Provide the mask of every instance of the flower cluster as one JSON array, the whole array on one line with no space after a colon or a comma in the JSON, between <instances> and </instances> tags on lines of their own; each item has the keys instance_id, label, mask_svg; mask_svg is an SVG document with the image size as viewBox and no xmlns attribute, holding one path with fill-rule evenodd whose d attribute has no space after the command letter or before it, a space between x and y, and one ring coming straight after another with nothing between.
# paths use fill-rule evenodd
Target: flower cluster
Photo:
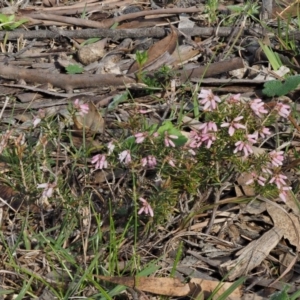
<instances>
[{"instance_id":1,"label":"flower cluster","mask_svg":"<svg viewBox=\"0 0 300 300\"><path fill-rule=\"evenodd\" d=\"M191 131L186 134L186 141L182 143L183 135L170 124L159 127L134 133L132 142L116 145L111 141L107 146L107 152L96 154L90 159L96 170L106 169L109 165L108 158L114 159L114 163L119 163L122 168L140 168L141 171L156 170L162 171L165 165L179 169L187 163L191 166L196 165L199 161L203 166L203 170L209 166L201 161L204 153L213 157L219 157L220 161L229 160L233 162L250 162L249 167L252 177L246 184L256 184L261 187L271 186L277 188L280 199L286 202L287 192L291 189L288 185L286 176L279 172L284 160L284 152L274 150L265 154L265 164L254 155L254 148L272 135L272 127L268 127L275 118L287 118L290 113L290 106L279 102L271 109L260 99L245 101L240 94L230 95L222 100L210 90L202 89L198 96L200 106L203 112L201 123L193 127ZM148 201L143 198L139 198L142 206L137 213L154 216L154 212ZM75 107L82 114L87 112L88 108L77 101Z\"/></svg>"}]
</instances>

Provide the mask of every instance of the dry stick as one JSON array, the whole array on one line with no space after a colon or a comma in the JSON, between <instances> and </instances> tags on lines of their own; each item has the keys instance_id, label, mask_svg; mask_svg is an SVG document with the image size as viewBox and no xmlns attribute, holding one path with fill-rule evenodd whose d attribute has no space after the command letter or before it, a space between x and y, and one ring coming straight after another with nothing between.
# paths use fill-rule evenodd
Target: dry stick
<instances>
[{"instance_id":1,"label":"dry stick","mask_svg":"<svg viewBox=\"0 0 300 300\"><path fill-rule=\"evenodd\" d=\"M229 60L213 63L207 66L202 66L192 69L184 70L174 70L175 74L179 74L180 79L184 82L187 80L190 80L194 82L201 82L202 78L205 77L209 77L233 70L239 69L244 67L243 59L238 57L239 58L234 58Z\"/></svg>"},{"instance_id":2,"label":"dry stick","mask_svg":"<svg viewBox=\"0 0 300 300\"><path fill-rule=\"evenodd\" d=\"M161 38L166 36L166 32L164 28L156 27L146 27L148 28L125 29L93 29L71 30L62 30L57 28L49 30L35 30L29 31L20 29L18 30L4 32L0 31L0 39L3 39L7 33L8 40L16 40L22 35L24 39L30 39L35 38L40 39L44 39L48 38L53 39L62 36L70 38L81 38L83 39L96 37L111 38L117 40L127 38L143 38L148 37ZM207 37L211 36L216 35L216 28L208 27L195 27L193 28L183 29L179 30L184 34L190 36L196 36ZM218 29L217 35L223 37L228 36L232 31L232 27L222 27ZM243 34L249 34L248 30L244 30Z\"/></svg>"},{"instance_id":3,"label":"dry stick","mask_svg":"<svg viewBox=\"0 0 300 300\"><path fill-rule=\"evenodd\" d=\"M34 38L41 39L49 38L53 39L62 36L70 38L80 38L82 39L98 37L109 38L116 40L127 38L144 38L146 37L161 38L166 36L166 32L163 28L159 27L146 27L148 28L125 29L105 29L101 28L97 29L68 30L62 30L57 28L49 30L39 30L29 31L21 29L7 32L0 31L0 39L3 39L7 33L8 40L16 40L22 35L24 39L30 39ZM181 29L179 35L181 31L184 35L192 36L209 37L215 35L222 37L228 36L232 31L232 27L222 27L217 29L210 27L193 27L195 28ZM250 35L249 29L244 29L243 34Z\"/></svg>"},{"instance_id":4,"label":"dry stick","mask_svg":"<svg viewBox=\"0 0 300 300\"><path fill-rule=\"evenodd\" d=\"M226 182L217 190L215 190L214 195L214 206L208 226L205 231L205 234L210 234L210 232L215 221L216 213L219 206L219 204L222 192L232 184L228 182ZM233 177L232 175L231 177Z\"/></svg>"},{"instance_id":5,"label":"dry stick","mask_svg":"<svg viewBox=\"0 0 300 300\"><path fill-rule=\"evenodd\" d=\"M56 87L62 88L71 93L73 89L80 88L100 87L109 86L123 86L127 84L134 84L136 83L135 79L129 76L116 75L112 74L80 74L76 75L58 74L54 74L41 70L26 69L0 63L0 78L2 77L7 79L18 80L22 79L27 82L42 83L49 83ZM174 70L177 76L184 82L188 80L199 81L204 77L208 77L216 75L243 67L243 60L240 58L233 58L233 59L221 62L213 63L208 66L201 66L193 69L185 70Z\"/></svg>"},{"instance_id":6,"label":"dry stick","mask_svg":"<svg viewBox=\"0 0 300 300\"><path fill-rule=\"evenodd\" d=\"M0 62L0 77L16 80L22 79L27 82L42 83L49 83L56 87L58 87L70 92L76 88L82 88L110 86L123 86L126 84L132 84L136 82L134 79L127 76L123 76L111 74L97 74L93 75L89 74L74 75L60 74L53 74L46 71L20 68L14 66L2 64Z\"/></svg>"},{"instance_id":7,"label":"dry stick","mask_svg":"<svg viewBox=\"0 0 300 300\"><path fill-rule=\"evenodd\" d=\"M102 1L101 4L97 3L92 3L88 4L84 3L77 3L71 6L62 6L46 8L38 8L34 6L30 6L26 8L29 10L30 9L41 12L46 13L50 13L58 15L73 15L81 13L85 11L86 13L92 11L105 11L110 10L119 6L125 6L123 5L127 3L129 4L133 2L132 0L122 0L122 2L114 2L108 3L104 6Z\"/></svg>"},{"instance_id":8,"label":"dry stick","mask_svg":"<svg viewBox=\"0 0 300 300\"><path fill-rule=\"evenodd\" d=\"M26 15L34 20L36 18L42 20L50 20L67 23L73 25L85 27L100 28L110 28L113 24L121 22L127 20L131 19L135 19L146 16L153 15L157 15L164 14L162 15L170 14L168 15L183 13L192 13L205 11L204 10L205 7L202 4L199 8L195 7L187 8L179 8L161 9L145 11L138 12L124 15L104 20L101 22L86 20L77 18L61 16L56 15L52 14L43 14L37 13Z\"/></svg>"}]
</instances>

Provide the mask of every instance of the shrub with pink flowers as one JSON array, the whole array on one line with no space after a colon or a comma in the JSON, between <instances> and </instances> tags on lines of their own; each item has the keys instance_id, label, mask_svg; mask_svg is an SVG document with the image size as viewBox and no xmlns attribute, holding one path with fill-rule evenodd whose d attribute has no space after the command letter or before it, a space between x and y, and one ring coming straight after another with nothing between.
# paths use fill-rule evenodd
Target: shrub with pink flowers
<instances>
[{"instance_id":1,"label":"shrub with pink flowers","mask_svg":"<svg viewBox=\"0 0 300 300\"><path fill-rule=\"evenodd\" d=\"M95 169L100 169L112 167L119 167L127 169L134 178L139 178L137 185L137 195L142 204L138 212L153 217L159 216L175 208L179 197L178 191L185 191L191 197L210 188L220 187L223 182L234 182L238 175L245 172L251 175L252 179L246 183L254 186L258 194L279 196L282 201L286 201L287 194L290 188L287 177L280 171L284 160L284 151L271 149L267 142L276 135L273 124L279 120L287 118L291 111L290 105L279 102L271 108L260 99L244 99L239 95L230 95L220 98L210 90L202 89L198 96L198 106L200 113L190 122L175 124L168 120L159 125L153 124L148 126L146 122L141 122L139 127L132 128L132 134L122 142L111 142L107 148L107 152L95 155L92 159ZM139 117L144 120L144 114Z\"/></svg>"}]
</instances>

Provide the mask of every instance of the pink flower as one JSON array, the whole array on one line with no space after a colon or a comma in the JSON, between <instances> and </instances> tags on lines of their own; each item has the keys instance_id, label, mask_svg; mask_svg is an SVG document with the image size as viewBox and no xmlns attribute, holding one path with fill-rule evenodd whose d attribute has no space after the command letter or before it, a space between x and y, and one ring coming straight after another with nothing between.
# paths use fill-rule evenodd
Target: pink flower
<instances>
[{"instance_id":1,"label":"pink flower","mask_svg":"<svg viewBox=\"0 0 300 300\"><path fill-rule=\"evenodd\" d=\"M207 133L213 131L211 132L216 132L218 131L217 126L215 122L210 121L205 123L204 123L199 126L199 128L202 132L203 133Z\"/></svg>"},{"instance_id":2,"label":"pink flower","mask_svg":"<svg viewBox=\"0 0 300 300\"><path fill-rule=\"evenodd\" d=\"M89 105L87 104L80 104L79 99L77 99L75 100L73 105L76 110L80 112L78 113L82 116L83 116L89 112Z\"/></svg>"},{"instance_id":3,"label":"pink flower","mask_svg":"<svg viewBox=\"0 0 300 300\"><path fill-rule=\"evenodd\" d=\"M42 120L38 117L34 116L33 127L35 128L41 121Z\"/></svg>"},{"instance_id":4,"label":"pink flower","mask_svg":"<svg viewBox=\"0 0 300 300\"><path fill-rule=\"evenodd\" d=\"M189 149L188 151L191 155L195 156L196 154L196 153L193 149Z\"/></svg>"},{"instance_id":5,"label":"pink flower","mask_svg":"<svg viewBox=\"0 0 300 300\"><path fill-rule=\"evenodd\" d=\"M171 140L174 139L178 139L178 136L174 135L169 135L167 131L165 133L164 143L166 147L175 147L175 143Z\"/></svg>"},{"instance_id":6,"label":"pink flower","mask_svg":"<svg viewBox=\"0 0 300 300\"><path fill-rule=\"evenodd\" d=\"M43 109L39 109L38 112L37 116L34 116L33 126L34 128L40 123L43 118L45 118L45 110Z\"/></svg>"},{"instance_id":7,"label":"pink flower","mask_svg":"<svg viewBox=\"0 0 300 300\"><path fill-rule=\"evenodd\" d=\"M269 169L269 165L268 167L262 167L263 174L264 173L269 175L273 175L273 172Z\"/></svg>"},{"instance_id":8,"label":"pink flower","mask_svg":"<svg viewBox=\"0 0 300 300\"><path fill-rule=\"evenodd\" d=\"M112 154L115 147L115 144L114 146L113 141L110 141L107 146L108 150L108 155Z\"/></svg>"},{"instance_id":9,"label":"pink flower","mask_svg":"<svg viewBox=\"0 0 300 300\"><path fill-rule=\"evenodd\" d=\"M129 164L131 161L131 157L130 150L126 150L122 151L119 155L119 159L122 164L123 161L125 165Z\"/></svg>"},{"instance_id":10,"label":"pink flower","mask_svg":"<svg viewBox=\"0 0 300 300\"><path fill-rule=\"evenodd\" d=\"M206 111L211 111L216 109L217 107L217 102L221 102L221 99L217 96L214 95L211 90L209 90L201 89L201 91L198 95L198 99L203 99L198 102L203 105L204 105L203 110Z\"/></svg>"},{"instance_id":11,"label":"pink flower","mask_svg":"<svg viewBox=\"0 0 300 300\"><path fill-rule=\"evenodd\" d=\"M251 174L253 178L247 181L246 184L246 185L250 185L250 184L254 183L254 180L255 182L256 180L259 185L264 186L265 184L267 179L262 176L258 175L256 172L252 172Z\"/></svg>"},{"instance_id":12,"label":"pink flower","mask_svg":"<svg viewBox=\"0 0 300 300\"><path fill-rule=\"evenodd\" d=\"M138 144L143 142L144 140L148 135L148 133L146 132L141 133L143 132L139 133L138 133L134 135L136 138L136 143Z\"/></svg>"},{"instance_id":13,"label":"pink flower","mask_svg":"<svg viewBox=\"0 0 300 300\"><path fill-rule=\"evenodd\" d=\"M167 159L169 160L167 161L170 166L175 167L176 165L175 164L175 160L170 158L171 159Z\"/></svg>"},{"instance_id":14,"label":"pink flower","mask_svg":"<svg viewBox=\"0 0 300 300\"><path fill-rule=\"evenodd\" d=\"M55 186L56 188L56 183L41 183L43 184L39 184L38 183L37 188L43 188L44 190L42 196L46 198L50 198L52 196Z\"/></svg>"},{"instance_id":15,"label":"pink flower","mask_svg":"<svg viewBox=\"0 0 300 300\"><path fill-rule=\"evenodd\" d=\"M288 194L287 190L288 191L292 189L291 187L284 186L286 187L282 187L280 190L279 196L282 201L285 202L286 202Z\"/></svg>"},{"instance_id":16,"label":"pink flower","mask_svg":"<svg viewBox=\"0 0 300 300\"><path fill-rule=\"evenodd\" d=\"M291 110L290 106L279 102L280 103L277 103L274 109L277 110L278 114L283 117L286 118L289 116Z\"/></svg>"},{"instance_id":17,"label":"pink flower","mask_svg":"<svg viewBox=\"0 0 300 300\"><path fill-rule=\"evenodd\" d=\"M234 136L233 135L236 129L246 129L246 126L237 122L244 118L242 117L244 116L240 116L235 118L234 118L232 122L228 123L223 123L222 122L221 127L229 127L229 128L228 132L230 136Z\"/></svg>"},{"instance_id":18,"label":"pink flower","mask_svg":"<svg viewBox=\"0 0 300 300\"><path fill-rule=\"evenodd\" d=\"M282 151L278 151L274 150L269 153L269 155L271 160L271 164L275 167L278 167L282 165L283 164L284 156L284 152Z\"/></svg>"},{"instance_id":19,"label":"pink flower","mask_svg":"<svg viewBox=\"0 0 300 300\"><path fill-rule=\"evenodd\" d=\"M286 181L284 181L288 178L285 175L281 174L275 174L271 179L269 182L269 183L273 183L273 181L276 185L278 189L282 188L282 187L287 185Z\"/></svg>"},{"instance_id":20,"label":"pink flower","mask_svg":"<svg viewBox=\"0 0 300 300\"><path fill-rule=\"evenodd\" d=\"M190 134L190 138L189 136L190 140L188 146L191 148L199 148L201 146L202 142L202 140L201 135L200 135L195 131L191 131Z\"/></svg>"},{"instance_id":21,"label":"pink flower","mask_svg":"<svg viewBox=\"0 0 300 300\"><path fill-rule=\"evenodd\" d=\"M140 110L138 111L142 114L146 114L150 112L152 112L152 110Z\"/></svg>"},{"instance_id":22,"label":"pink flower","mask_svg":"<svg viewBox=\"0 0 300 300\"><path fill-rule=\"evenodd\" d=\"M95 164L95 169L100 169L107 168L108 162L107 164L106 156L102 154L98 154L94 156L93 155L91 162L93 164Z\"/></svg>"},{"instance_id":23,"label":"pink flower","mask_svg":"<svg viewBox=\"0 0 300 300\"><path fill-rule=\"evenodd\" d=\"M213 143L216 139L216 138L215 134L211 133L205 133L207 134L202 134L201 137L201 142L205 142L206 144L206 148L209 149Z\"/></svg>"},{"instance_id":24,"label":"pink flower","mask_svg":"<svg viewBox=\"0 0 300 300\"><path fill-rule=\"evenodd\" d=\"M235 95L230 95L229 98L226 99L226 100L229 104L233 104L241 102L240 101L240 96L241 94L240 93Z\"/></svg>"},{"instance_id":25,"label":"pink flower","mask_svg":"<svg viewBox=\"0 0 300 300\"><path fill-rule=\"evenodd\" d=\"M267 127L262 127L262 128L258 130L258 133L260 137L264 138L269 135L271 135L270 129Z\"/></svg>"},{"instance_id":26,"label":"pink flower","mask_svg":"<svg viewBox=\"0 0 300 300\"><path fill-rule=\"evenodd\" d=\"M141 163L143 167L147 166L147 164L149 168L154 168L156 166L157 162L155 157L151 155L149 155L146 157L141 159Z\"/></svg>"},{"instance_id":27,"label":"pink flower","mask_svg":"<svg viewBox=\"0 0 300 300\"><path fill-rule=\"evenodd\" d=\"M237 153L238 151L242 151L244 152L244 156L246 157L250 155L250 154L254 152L253 151L250 144L248 143L250 142L239 141L235 143L236 149L235 147L234 153Z\"/></svg>"},{"instance_id":28,"label":"pink flower","mask_svg":"<svg viewBox=\"0 0 300 300\"><path fill-rule=\"evenodd\" d=\"M262 117L262 114L267 114L268 112L264 107L264 102L260 99L254 99L254 100L250 102L250 106L252 110L258 117Z\"/></svg>"},{"instance_id":29,"label":"pink flower","mask_svg":"<svg viewBox=\"0 0 300 300\"><path fill-rule=\"evenodd\" d=\"M140 202L141 201L143 206L142 207L138 212L139 215L143 213L143 212L147 215L149 214L152 218L154 215L154 213L152 208L148 202L143 198L139 198Z\"/></svg>"},{"instance_id":30,"label":"pink flower","mask_svg":"<svg viewBox=\"0 0 300 300\"><path fill-rule=\"evenodd\" d=\"M255 133L251 134L249 134L246 136L248 141L253 144L257 143L257 141L258 135L256 131Z\"/></svg>"}]
</instances>

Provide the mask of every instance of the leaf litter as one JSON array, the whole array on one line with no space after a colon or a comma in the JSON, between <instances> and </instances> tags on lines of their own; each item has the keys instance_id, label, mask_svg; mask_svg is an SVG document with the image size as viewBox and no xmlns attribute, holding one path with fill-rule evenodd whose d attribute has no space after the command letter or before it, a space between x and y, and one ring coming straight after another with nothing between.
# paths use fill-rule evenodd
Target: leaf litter
<instances>
[{"instance_id":1,"label":"leaf litter","mask_svg":"<svg viewBox=\"0 0 300 300\"><path fill-rule=\"evenodd\" d=\"M299 58L282 39L291 39L299 46L300 33L296 30L279 32L273 30L276 19L287 22L299 5L295 2L283 2L281 7L269 0L259 4L267 15L261 14L260 22L250 18L255 12L243 10L248 4L226 3L212 7L193 1L83 1L67 2L46 0L42 1L18 1L0 4L0 13L16 15L11 24L3 27L0 45L1 137L0 150L1 186L1 288L12 296L24 294L23 300L32 296L47 300L57 296L116 299L121 292L126 299L149 299L151 294L169 296L170 300L185 296L194 299L206 299L214 292L213 300L232 288L232 294L225 299L262 299L290 284L289 293L299 290L299 233L298 104L297 73L299 69ZM284 142L289 145L287 158L281 168L294 189L287 193L286 203L258 196L247 182L256 178L248 169L218 186L209 186L192 196L187 188L173 191L176 203L162 223L154 224L149 218L137 217L138 232L134 232L130 219L136 214L131 202L137 191L145 198L150 197L150 191L167 190L174 183L174 177L162 178L150 168L131 177L125 163L130 157L128 148L121 168L114 162L110 169L94 169L90 157L102 151L112 139L116 145L122 138L129 149L134 150L132 128L138 127L141 111L150 128L160 125L160 132L171 145L181 146L200 125L195 116L197 112L193 102L194 91L200 92L199 85L220 95L239 94L248 99L263 98L271 110L279 100L295 105L295 114L288 116L293 126L274 120L274 132L284 132ZM285 80L283 74L271 68L258 40L270 47L293 75ZM262 147L252 148L258 155L279 146L275 138L268 138ZM80 105L89 105L87 114L72 113L72 106L78 98ZM148 61L141 66L136 59L136 51L147 51ZM234 20L236 11L241 12L242 18L225 26L226 20ZM171 126L179 117L183 125L178 131ZM41 194L32 183L46 187ZM33 285L23 285L31 278L37 279ZM270 20L269 27L260 26L265 20ZM136 254L139 258L139 268L133 260ZM188 113L179 115L183 105ZM271 97L262 96L262 89ZM81 280L87 283L80 289ZM137 80L139 71L144 76ZM263 85L272 78L272 84ZM176 164L170 157L168 163ZM63 192L68 191L70 200Z\"/></svg>"}]
</instances>

